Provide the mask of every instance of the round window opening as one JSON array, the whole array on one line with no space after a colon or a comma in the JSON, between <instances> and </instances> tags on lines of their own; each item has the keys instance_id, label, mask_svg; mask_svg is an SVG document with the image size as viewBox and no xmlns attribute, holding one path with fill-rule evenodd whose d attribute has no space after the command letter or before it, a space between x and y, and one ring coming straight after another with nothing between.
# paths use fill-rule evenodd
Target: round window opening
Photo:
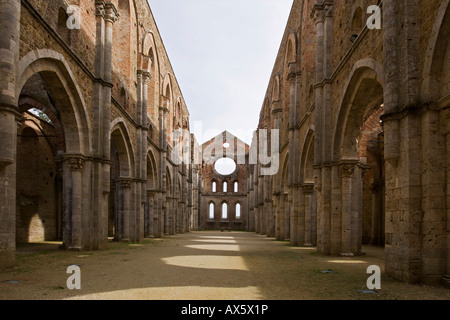
<instances>
[{"instance_id":1,"label":"round window opening","mask_svg":"<svg viewBox=\"0 0 450 320\"><path fill-rule=\"evenodd\" d=\"M236 169L236 164L232 159L228 158L220 158L222 159L217 160L214 167L217 172L222 175L229 175L233 173Z\"/></svg>"}]
</instances>

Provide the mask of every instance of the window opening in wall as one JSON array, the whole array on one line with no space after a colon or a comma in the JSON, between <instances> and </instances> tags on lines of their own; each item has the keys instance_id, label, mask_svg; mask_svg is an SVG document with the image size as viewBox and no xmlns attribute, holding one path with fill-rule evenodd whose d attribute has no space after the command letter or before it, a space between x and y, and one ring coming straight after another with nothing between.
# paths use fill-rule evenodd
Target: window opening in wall
<instances>
[{"instance_id":1,"label":"window opening in wall","mask_svg":"<svg viewBox=\"0 0 450 320\"><path fill-rule=\"evenodd\" d=\"M228 207L227 203L223 203L222 206L222 219L224 220L228 219Z\"/></svg>"},{"instance_id":2,"label":"window opening in wall","mask_svg":"<svg viewBox=\"0 0 450 320\"><path fill-rule=\"evenodd\" d=\"M210 203L209 210L209 219L213 220L215 215L214 212L214 203Z\"/></svg>"},{"instance_id":3,"label":"window opening in wall","mask_svg":"<svg viewBox=\"0 0 450 320\"><path fill-rule=\"evenodd\" d=\"M238 204L236 204L236 211L235 215L236 219L241 219L241 206L238 202Z\"/></svg>"}]
</instances>

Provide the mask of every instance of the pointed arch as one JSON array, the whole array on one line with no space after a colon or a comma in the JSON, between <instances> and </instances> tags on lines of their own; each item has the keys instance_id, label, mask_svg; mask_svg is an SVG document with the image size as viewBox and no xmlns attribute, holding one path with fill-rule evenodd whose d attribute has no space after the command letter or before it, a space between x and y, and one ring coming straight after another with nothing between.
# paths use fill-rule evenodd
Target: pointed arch
<instances>
[{"instance_id":1,"label":"pointed arch","mask_svg":"<svg viewBox=\"0 0 450 320\"><path fill-rule=\"evenodd\" d=\"M158 182L157 163L156 158L152 150L148 148L147 153L147 190L155 190L159 184Z\"/></svg>"},{"instance_id":2,"label":"pointed arch","mask_svg":"<svg viewBox=\"0 0 450 320\"><path fill-rule=\"evenodd\" d=\"M286 53L286 62L287 66L292 63L296 63L297 61L297 36L295 32L291 32L288 37Z\"/></svg>"},{"instance_id":3,"label":"pointed arch","mask_svg":"<svg viewBox=\"0 0 450 320\"><path fill-rule=\"evenodd\" d=\"M348 159L358 159L357 150L358 138L361 126L374 110L378 110L382 104L384 99L383 90L383 77L382 66L376 61L372 59L365 59L357 62L354 66L346 86L345 87L345 93L342 100L339 114L334 125L335 130L333 145L333 155L335 160Z\"/></svg>"},{"instance_id":4,"label":"pointed arch","mask_svg":"<svg viewBox=\"0 0 450 320\"><path fill-rule=\"evenodd\" d=\"M56 51L45 49L30 51L17 65L17 85L16 89L17 105L19 104L20 94L22 89L27 81L34 75L38 73L44 81L50 84L48 88L49 92L55 101L55 106L60 116L65 135L70 135L71 139L67 139L65 152L68 154L75 154L90 155L92 151L91 144L91 130L86 104L69 65L64 57Z\"/></svg>"},{"instance_id":5,"label":"pointed arch","mask_svg":"<svg viewBox=\"0 0 450 320\"><path fill-rule=\"evenodd\" d=\"M303 183L310 183L310 184L314 183L314 174L313 170L314 160L314 131L311 129L309 129L303 144L303 150L301 154L300 173L300 181Z\"/></svg>"},{"instance_id":6,"label":"pointed arch","mask_svg":"<svg viewBox=\"0 0 450 320\"><path fill-rule=\"evenodd\" d=\"M208 207L208 219L210 220L214 220L215 218L215 203L212 201L210 201Z\"/></svg>"},{"instance_id":7,"label":"pointed arch","mask_svg":"<svg viewBox=\"0 0 450 320\"><path fill-rule=\"evenodd\" d=\"M436 19L431 32L431 35L426 53L422 79L422 101L437 101L442 98L445 98L444 93L448 93L450 90L448 75L446 80L441 78L445 74L444 70L448 70L449 63L450 47L450 1L443 1L437 11Z\"/></svg>"},{"instance_id":8,"label":"pointed arch","mask_svg":"<svg viewBox=\"0 0 450 320\"><path fill-rule=\"evenodd\" d=\"M132 146L128 128L122 118L117 118L112 122L111 127L110 133L111 137L111 146L112 144L111 152L116 154L112 157L118 160L119 167L117 168L118 178L131 178L133 175L135 166L133 146Z\"/></svg>"},{"instance_id":9,"label":"pointed arch","mask_svg":"<svg viewBox=\"0 0 450 320\"><path fill-rule=\"evenodd\" d=\"M272 102L279 101L280 99L280 76L278 73L274 78L273 84L272 95Z\"/></svg>"}]
</instances>

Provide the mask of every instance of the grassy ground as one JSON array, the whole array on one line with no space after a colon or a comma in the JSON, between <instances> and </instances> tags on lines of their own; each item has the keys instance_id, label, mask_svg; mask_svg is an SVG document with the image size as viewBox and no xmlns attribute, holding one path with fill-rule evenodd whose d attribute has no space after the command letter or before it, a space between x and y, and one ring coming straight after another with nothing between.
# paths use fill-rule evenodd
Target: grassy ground
<instances>
[{"instance_id":1,"label":"grassy ground","mask_svg":"<svg viewBox=\"0 0 450 320\"><path fill-rule=\"evenodd\" d=\"M58 250L58 243L44 243L19 246L17 250L16 267L0 271L0 300L66 299L99 300L111 299L188 300L450 300L450 289L406 284L384 276L384 252L382 248L365 247L366 255L352 258L336 257L327 257L317 254L315 248L295 248L286 243L251 233L235 232L195 232L187 234L167 237L162 239L147 239L139 244L110 242L106 250L91 252L71 252ZM381 289L375 293L366 293L367 269L371 265L378 265L382 268ZM79 265L81 272L81 290L68 290L66 283L70 274L66 273L68 265Z\"/></svg>"}]
</instances>

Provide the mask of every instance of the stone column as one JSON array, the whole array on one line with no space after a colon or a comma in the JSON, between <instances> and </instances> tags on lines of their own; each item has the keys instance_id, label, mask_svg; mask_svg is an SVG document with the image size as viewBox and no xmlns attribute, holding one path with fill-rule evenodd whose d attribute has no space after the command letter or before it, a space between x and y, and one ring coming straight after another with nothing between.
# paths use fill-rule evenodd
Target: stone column
<instances>
[{"instance_id":1,"label":"stone column","mask_svg":"<svg viewBox=\"0 0 450 320\"><path fill-rule=\"evenodd\" d=\"M79 251L83 249L82 240L82 217L83 213L82 200L83 202L82 187L83 183L82 174L84 164L84 160L80 158L72 158L69 159L71 174L71 242L68 248L70 250L74 250Z\"/></svg>"},{"instance_id":2,"label":"stone column","mask_svg":"<svg viewBox=\"0 0 450 320\"><path fill-rule=\"evenodd\" d=\"M446 276L444 276L444 283L450 288L450 132L446 132L446 160L447 164L446 177L446 205L447 211L446 209L447 235L447 261Z\"/></svg>"},{"instance_id":3,"label":"stone column","mask_svg":"<svg viewBox=\"0 0 450 320\"><path fill-rule=\"evenodd\" d=\"M283 241L288 240L290 240L290 228L291 220L290 222L291 215L290 217L291 207L291 203L289 197L289 193L286 193L282 196L284 196L284 211L285 209L284 216L284 230Z\"/></svg>"},{"instance_id":4,"label":"stone column","mask_svg":"<svg viewBox=\"0 0 450 320\"><path fill-rule=\"evenodd\" d=\"M352 182L356 164L352 163L346 163L341 165L340 170L340 174L342 181L342 216L341 221L342 225L341 244L342 242L340 255L353 256L352 249L352 190Z\"/></svg>"},{"instance_id":5,"label":"stone column","mask_svg":"<svg viewBox=\"0 0 450 320\"><path fill-rule=\"evenodd\" d=\"M132 181L129 179L120 179L121 190L122 192L121 215L122 225L121 236L119 240L125 242L130 242L130 223L131 201L131 197Z\"/></svg>"},{"instance_id":6,"label":"stone column","mask_svg":"<svg viewBox=\"0 0 450 320\"><path fill-rule=\"evenodd\" d=\"M381 181L375 181L372 186L372 222L370 242L371 245L377 245L381 244L381 228L380 224L382 212L382 190L383 186Z\"/></svg>"},{"instance_id":7,"label":"stone column","mask_svg":"<svg viewBox=\"0 0 450 320\"><path fill-rule=\"evenodd\" d=\"M318 4L314 6L311 16L315 20L316 26L316 73L315 100L315 115L314 164L314 173L315 179L314 184L317 191L318 219L318 241L317 248L319 253L325 254L329 254L330 250L329 235L329 220L324 210L324 194L322 188L322 180L323 182L322 172L324 145L325 134L324 123L325 118L324 95L322 82L325 77L324 70L325 57L324 30L325 13L323 6Z\"/></svg>"},{"instance_id":8,"label":"stone column","mask_svg":"<svg viewBox=\"0 0 450 320\"><path fill-rule=\"evenodd\" d=\"M312 216L313 215L312 204L313 200L312 197L314 190L314 184L304 184L302 187L302 191L304 199L304 241L300 238L300 243L307 247L310 247L314 245L313 234L313 222L314 220Z\"/></svg>"},{"instance_id":9,"label":"stone column","mask_svg":"<svg viewBox=\"0 0 450 320\"><path fill-rule=\"evenodd\" d=\"M259 187L258 193L259 197L258 198L258 205L259 209L258 210L260 214L260 234L262 235L266 235L266 214L264 206L264 196L265 191L264 176L260 175L258 179L258 189Z\"/></svg>"},{"instance_id":10,"label":"stone column","mask_svg":"<svg viewBox=\"0 0 450 320\"><path fill-rule=\"evenodd\" d=\"M160 239L163 235L164 225L164 216L163 199L163 195L164 195L162 191L160 191L155 193L155 203L156 205L154 206L156 210L154 210L153 217L154 226L153 228L155 237Z\"/></svg>"},{"instance_id":11,"label":"stone column","mask_svg":"<svg viewBox=\"0 0 450 320\"><path fill-rule=\"evenodd\" d=\"M296 189L295 185L297 182L297 176L296 174L299 161L299 155L298 144L296 138L298 138L298 130L296 129L298 116L297 103L297 95L299 94L297 91L297 75L301 76L297 71L297 67L296 63L291 63L289 66L289 71L288 78L290 89L290 99L289 128L289 162L288 164L289 168L288 177L289 197L291 205L290 208L290 214L289 221L290 219L289 232L291 245L298 246L299 242L298 236L299 238L298 221L299 217L298 198L295 194Z\"/></svg>"},{"instance_id":12,"label":"stone column","mask_svg":"<svg viewBox=\"0 0 450 320\"><path fill-rule=\"evenodd\" d=\"M165 97L161 97L162 101L162 105L159 109L159 137L160 159L160 189L162 193L160 201L161 201L161 207L157 209L161 211L160 215L161 222L161 236L168 233L167 223L168 221L168 202L166 198L169 191L167 188L166 160L167 158L167 117L169 110L166 105Z\"/></svg>"},{"instance_id":13,"label":"stone column","mask_svg":"<svg viewBox=\"0 0 450 320\"><path fill-rule=\"evenodd\" d=\"M163 201L165 204L163 208L163 217L164 221L163 234L165 235L169 235L169 219L170 205L170 201L166 196L164 200L163 198Z\"/></svg>"},{"instance_id":14,"label":"stone column","mask_svg":"<svg viewBox=\"0 0 450 320\"><path fill-rule=\"evenodd\" d=\"M112 95L111 91L113 86L112 81L112 70L113 38L113 25L119 16L117 10L112 3L105 3L105 34L104 57L104 89L103 87L104 96L103 103L104 101L103 122L103 154L106 159L110 160L110 137L111 113L111 99Z\"/></svg>"},{"instance_id":15,"label":"stone column","mask_svg":"<svg viewBox=\"0 0 450 320\"><path fill-rule=\"evenodd\" d=\"M0 114L0 229L0 268L7 267L14 265L15 257L16 205L16 159L17 137L17 129L16 118L18 115L16 91L16 67L18 63L19 55L20 20L21 2L16 0L0 0Z\"/></svg>"},{"instance_id":16,"label":"stone column","mask_svg":"<svg viewBox=\"0 0 450 320\"><path fill-rule=\"evenodd\" d=\"M100 249L105 247L107 242L108 216L108 201L110 190L110 132L111 114L110 110L111 106L112 70L112 60L113 24L118 18L118 14L116 9L113 4L97 0L95 3L96 11L95 66L94 100L93 121L93 155L97 160L93 163L92 170L92 183L93 187L92 191L95 195L92 202L93 217L95 221L91 246L95 249Z\"/></svg>"},{"instance_id":17,"label":"stone column","mask_svg":"<svg viewBox=\"0 0 450 320\"><path fill-rule=\"evenodd\" d=\"M282 207L281 189L282 179L282 170L278 170L280 171L272 178L274 179L273 186L273 193L275 208L275 238L280 241L284 240L284 227L285 229L284 221L285 213ZM283 109L279 102L280 101L274 101L272 107L272 115L274 119L274 130L281 130L282 126Z\"/></svg>"}]
</instances>

